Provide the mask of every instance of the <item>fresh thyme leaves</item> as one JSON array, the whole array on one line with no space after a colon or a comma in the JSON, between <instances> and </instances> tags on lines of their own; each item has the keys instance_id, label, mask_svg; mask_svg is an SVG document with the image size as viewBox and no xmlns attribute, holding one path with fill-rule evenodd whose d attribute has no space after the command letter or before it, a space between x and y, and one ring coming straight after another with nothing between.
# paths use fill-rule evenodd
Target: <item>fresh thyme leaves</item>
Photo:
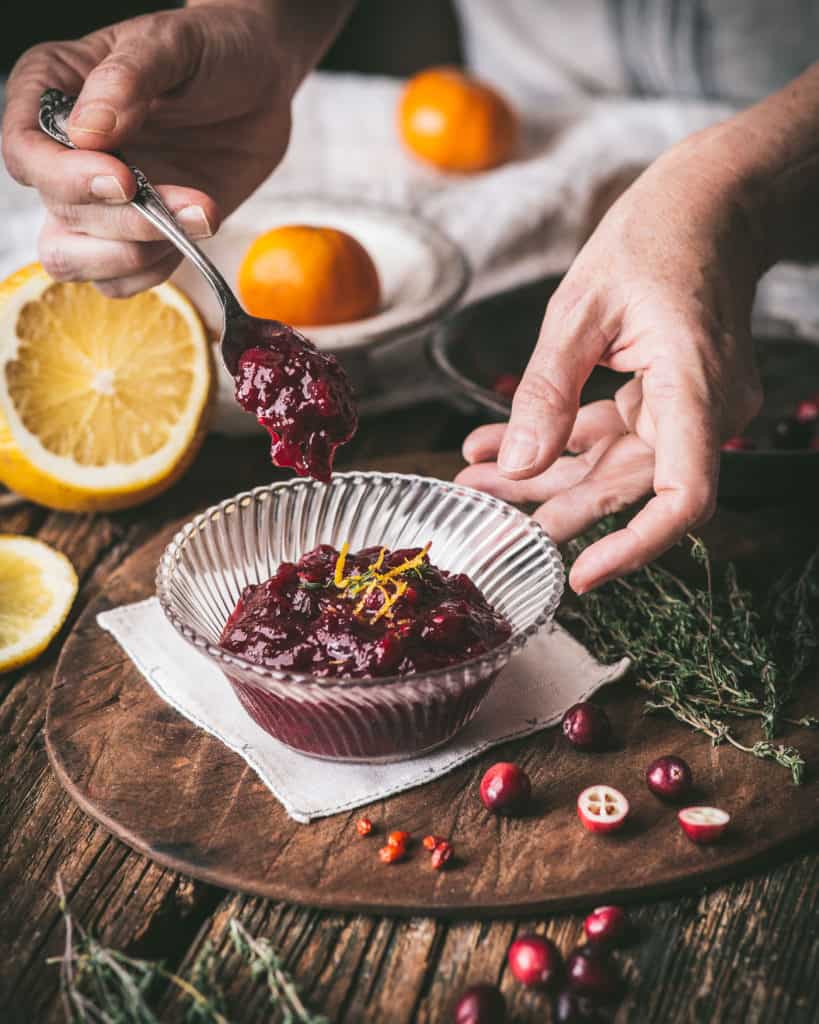
<instances>
[{"instance_id":1,"label":"fresh thyme leaves","mask_svg":"<svg viewBox=\"0 0 819 1024\"><path fill-rule=\"evenodd\" d=\"M819 728L819 719L795 711L801 677L819 661L819 550L808 561L800 573L790 573L778 582L761 608L751 592L741 587L732 565L718 579L703 541L691 537L691 558L703 569L703 584L693 586L660 565L650 566L627 578L615 580L562 609L561 618L569 627L576 626L597 657L608 661L627 653L633 659L635 684L647 693L645 712L666 712L710 738L714 745L728 743L747 754L772 761L789 770L795 784L804 781L805 760L796 748L775 742L784 725ZM568 546L571 560L612 526L606 522ZM755 723L762 735L747 742L746 729L738 736L736 725L742 718Z\"/></svg>"},{"instance_id":2,"label":"fresh thyme leaves","mask_svg":"<svg viewBox=\"0 0 819 1024\"><path fill-rule=\"evenodd\" d=\"M269 941L251 936L240 922L234 918L229 921L229 929L232 942L237 951L250 966L253 976L263 978L267 984L270 1007L281 1007L286 1024L329 1024L326 1017L313 1014L305 1007L295 983L284 967L281 959Z\"/></svg>"},{"instance_id":3,"label":"fresh thyme leaves","mask_svg":"<svg viewBox=\"0 0 819 1024\"><path fill-rule=\"evenodd\" d=\"M206 944L186 978L166 969L161 963L129 957L100 943L74 919L67 905L61 881L58 876L57 884L65 926L65 947L62 957L48 959L50 963L59 963L61 968L61 995L68 1024L162 1024L154 1005L169 987L176 989L187 1002L185 1024L235 1024L227 1013L223 994L216 980L216 963L212 946ZM264 980L268 992L267 1009L278 1011L284 1024L329 1024L326 1017L314 1014L305 1006L297 986L269 941L251 936L238 920L231 919L228 926L230 941L253 976Z\"/></svg>"},{"instance_id":4,"label":"fresh thyme leaves","mask_svg":"<svg viewBox=\"0 0 819 1024\"><path fill-rule=\"evenodd\" d=\"M772 621L774 643L780 648L786 648L790 653L790 660L788 686L792 686L798 679L816 660L819 643L817 624L819 620L819 548L808 560L800 573L789 571L772 589L768 605L768 613Z\"/></svg>"}]
</instances>

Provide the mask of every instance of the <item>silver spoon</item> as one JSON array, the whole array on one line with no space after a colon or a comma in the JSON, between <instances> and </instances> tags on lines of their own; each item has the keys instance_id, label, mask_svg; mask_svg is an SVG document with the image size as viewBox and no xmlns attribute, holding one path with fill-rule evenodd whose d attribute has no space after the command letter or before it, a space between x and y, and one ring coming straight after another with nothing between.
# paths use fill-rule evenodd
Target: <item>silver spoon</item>
<instances>
[{"instance_id":1,"label":"silver spoon","mask_svg":"<svg viewBox=\"0 0 819 1024\"><path fill-rule=\"evenodd\" d=\"M138 168L128 165L137 182L137 191L130 203L170 241L201 273L216 295L223 312L223 324L220 342L221 357L231 375L235 376L242 353L252 347L272 348L283 334L289 336L290 343L305 344L302 336L287 325L280 322L252 317L245 312L220 272L200 248L190 240L176 222L156 190ZM40 102L39 123L42 130L54 140L69 148L76 149L68 136L65 125L77 100L56 89L48 89L42 94ZM113 154L126 162L121 154Z\"/></svg>"}]
</instances>

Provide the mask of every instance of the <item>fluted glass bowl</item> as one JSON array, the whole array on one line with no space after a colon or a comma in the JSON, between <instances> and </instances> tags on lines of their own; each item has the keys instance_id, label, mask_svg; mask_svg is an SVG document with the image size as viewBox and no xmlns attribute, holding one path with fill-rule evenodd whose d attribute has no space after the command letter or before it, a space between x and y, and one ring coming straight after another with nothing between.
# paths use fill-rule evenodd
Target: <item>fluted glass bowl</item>
<instances>
[{"instance_id":1,"label":"fluted glass bowl","mask_svg":"<svg viewBox=\"0 0 819 1024\"><path fill-rule=\"evenodd\" d=\"M237 495L200 514L177 533L161 557L157 575L157 593L163 610L176 631L221 667L246 711L268 734L304 754L339 761L387 761L414 757L446 742L472 718L501 668L555 613L563 587L562 561L555 545L534 521L500 500L454 484L410 475L356 472L335 474L328 485L297 478ZM489 600L513 625L512 637L488 653L434 672L360 680L327 679L258 665L218 647L221 631L246 585L269 579L282 561L294 561L322 542L339 548L347 540L352 550L381 544L393 549L432 544L430 559L442 569L468 574Z\"/></svg>"}]
</instances>

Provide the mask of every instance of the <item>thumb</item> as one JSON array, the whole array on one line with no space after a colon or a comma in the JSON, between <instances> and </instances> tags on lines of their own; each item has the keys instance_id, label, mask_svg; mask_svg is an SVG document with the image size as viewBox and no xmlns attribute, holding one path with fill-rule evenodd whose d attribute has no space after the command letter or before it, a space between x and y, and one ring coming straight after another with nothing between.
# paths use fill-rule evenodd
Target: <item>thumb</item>
<instances>
[{"instance_id":1,"label":"thumb","mask_svg":"<svg viewBox=\"0 0 819 1024\"><path fill-rule=\"evenodd\" d=\"M109 54L88 74L67 126L71 140L78 148L108 150L121 145L140 129L154 100L183 82L192 74L197 64L201 45L194 23L184 17L185 11L134 20L118 27Z\"/></svg>"},{"instance_id":2,"label":"thumb","mask_svg":"<svg viewBox=\"0 0 819 1024\"><path fill-rule=\"evenodd\" d=\"M591 289L583 291L579 298L571 299L571 290L562 285L550 300L536 346L513 400L512 412L498 456L498 469L504 476L514 479L530 478L548 468L565 450L577 415L582 388L591 372L609 345L617 331L606 330L602 302Z\"/></svg>"}]
</instances>

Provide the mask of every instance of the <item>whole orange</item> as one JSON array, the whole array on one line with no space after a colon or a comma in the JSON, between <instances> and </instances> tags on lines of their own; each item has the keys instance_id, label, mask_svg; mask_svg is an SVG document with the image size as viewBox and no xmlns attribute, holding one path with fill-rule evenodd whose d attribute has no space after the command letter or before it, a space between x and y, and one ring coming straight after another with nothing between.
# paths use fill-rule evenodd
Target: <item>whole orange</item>
<instances>
[{"instance_id":1,"label":"whole orange","mask_svg":"<svg viewBox=\"0 0 819 1024\"><path fill-rule=\"evenodd\" d=\"M451 67L436 67L421 72L408 81L402 93L399 105L399 128L402 139L413 153L440 169L459 172L476 172L497 166L512 157L518 143L519 126L517 117L505 100L492 88Z\"/></svg>"},{"instance_id":2,"label":"whole orange","mask_svg":"<svg viewBox=\"0 0 819 1024\"><path fill-rule=\"evenodd\" d=\"M286 225L269 230L255 239L246 253L239 270L237 286L248 313L264 318L276 319L295 325L324 325L361 319L375 313L380 303L380 283L376 268L366 249L352 236L338 229L308 225Z\"/></svg>"}]
</instances>

